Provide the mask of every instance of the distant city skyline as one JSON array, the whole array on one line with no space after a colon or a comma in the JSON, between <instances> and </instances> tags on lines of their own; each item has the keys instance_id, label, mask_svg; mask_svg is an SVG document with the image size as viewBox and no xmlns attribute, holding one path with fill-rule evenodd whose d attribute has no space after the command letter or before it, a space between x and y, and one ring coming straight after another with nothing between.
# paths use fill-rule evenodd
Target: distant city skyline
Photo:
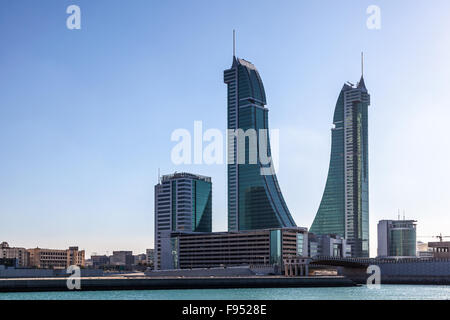
<instances>
[{"instance_id":1,"label":"distant city skyline","mask_svg":"<svg viewBox=\"0 0 450 320\"><path fill-rule=\"evenodd\" d=\"M405 1L353 1L313 3L262 1L215 3L203 1L164 3L137 0L127 6L117 1L76 1L81 10L81 30L68 30L66 8L74 2L55 0L37 4L30 1L5 1L0 12L0 35L5 45L0 48L0 159L0 240L19 247L66 248L73 245L85 250L87 259L93 252L100 254L117 250L131 250L139 254L154 245L154 204L153 187L157 182L159 167L162 174L185 171L212 177L212 203L213 231L227 231L227 165L174 165L170 158L172 132L178 128L192 129L193 122L200 119L206 128L227 129L226 87L223 83L223 70L228 69L232 52L231 31L237 30L237 56L246 58L258 67L264 81L270 115L269 126L280 130L280 151L277 178L289 211L298 226L310 227L319 206L326 180L330 156L330 119L342 82L360 76L360 51L365 53L365 80L372 96L369 127L370 254L376 256L378 220L397 219L397 210L405 210L407 219L417 220L417 238L450 233L448 210L450 206L449 169L450 143L447 121L450 117L448 84L450 80L449 1L437 0L432 4ZM380 30L368 30L366 8L373 4L380 6L382 19Z\"/></svg>"}]
</instances>

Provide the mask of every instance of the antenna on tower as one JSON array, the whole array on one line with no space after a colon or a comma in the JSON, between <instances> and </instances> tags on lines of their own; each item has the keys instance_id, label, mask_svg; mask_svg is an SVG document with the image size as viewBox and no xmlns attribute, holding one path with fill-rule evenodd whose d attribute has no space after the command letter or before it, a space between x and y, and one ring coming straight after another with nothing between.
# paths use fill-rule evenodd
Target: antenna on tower
<instances>
[{"instance_id":1,"label":"antenna on tower","mask_svg":"<svg viewBox=\"0 0 450 320\"><path fill-rule=\"evenodd\" d=\"M234 29L233 30L233 57L237 56L236 55L236 33Z\"/></svg>"},{"instance_id":2,"label":"antenna on tower","mask_svg":"<svg viewBox=\"0 0 450 320\"><path fill-rule=\"evenodd\" d=\"M161 183L160 169L159 167L158 170L158 183Z\"/></svg>"},{"instance_id":3,"label":"antenna on tower","mask_svg":"<svg viewBox=\"0 0 450 320\"><path fill-rule=\"evenodd\" d=\"M400 209L398 209L398 220L400 220Z\"/></svg>"}]
</instances>

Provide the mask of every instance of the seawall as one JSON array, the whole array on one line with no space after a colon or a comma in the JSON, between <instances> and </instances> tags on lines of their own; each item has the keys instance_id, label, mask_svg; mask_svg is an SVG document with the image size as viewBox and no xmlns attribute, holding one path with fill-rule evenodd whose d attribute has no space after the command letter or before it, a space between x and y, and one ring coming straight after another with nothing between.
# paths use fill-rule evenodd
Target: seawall
<instances>
[{"instance_id":1,"label":"seawall","mask_svg":"<svg viewBox=\"0 0 450 320\"><path fill-rule=\"evenodd\" d=\"M81 278L81 290L91 291L100 290L147 290L170 289L202 289L225 288L272 288L295 287L344 287L355 286L354 282L344 277L336 276L305 277L257 276L250 277L199 277L183 278L163 277L159 278L139 277L128 278L124 277L99 277ZM25 278L19 279L0 279L0 292L52 291L67 291L67 278L39 278L35 279Z\"/></svg>"},{"instance_id":2,"label":"seawall","mask_svg":"<svg viewBox=\"0 0 450 320\"><path fill-rule=\"evenodd\" d=\"M440 259L432 259L428 260L403 260L388 262L373 263L380 268L381 284L419 284L442 285L450 285L450 260ZM365 284L369 276L366 268L338 267L338 274L346 277L360 284Z\"/></svg>"}]
</instances>

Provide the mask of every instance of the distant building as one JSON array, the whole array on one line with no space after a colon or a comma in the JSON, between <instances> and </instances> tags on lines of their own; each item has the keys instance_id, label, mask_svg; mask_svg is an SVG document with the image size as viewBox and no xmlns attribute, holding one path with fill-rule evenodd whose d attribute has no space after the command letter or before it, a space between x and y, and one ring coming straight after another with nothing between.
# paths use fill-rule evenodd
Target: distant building
<instances>
[{"instance_id":1,"label":"distant building","mask_svg":"<svg viewBox=\"0 0 450 320\"><path fill-rule=\"evenodd\" d=\"M40 248L28 249L30 256L30 266L38 268L46 268L63 269L73 265L84 267L85 263L85 251L78 248L75 246L65 250L55 249L46 249Z\"/></svg>"},{"instance_id":2,"label":"distant building","mask_svg":"<svg viewBox=\"0 0 450 320\"><path fill-rule=\"evenodd\" d=\"M146 254L147 264L148 266L152 266L154 263L154 249L146 249Z\"/></svg>"},{"instance_id":3,"label":"distant building","mask_svg":"<svg viewBox=\"0 0 450 320\"><path fill-rule=\"evenodd\" d=\"M395 258L406 257L416 257L416 221L412 220L381 220L378 224L378 257L382 258L391 257Z\"/></svg>"},{"instance_id":4,"label":"distant building","mask_svg":"<svg viewBox=\"0 0 450 320\"><path fill-rule=\"evenodd\" d=\"M134 256L134 265L146 265L147 263L147 259L146 254L139 254Z\"/></svg>"},{"instance_id":5,"label":"distant building","mask_svg":"<svg viewBox=\"0 0 450 320\"><path fill-rule=\"evenodd\" d=\"M338 235L331 234L329 235L318 235L311 233L308 234L309 242L308 240L310 251L310 257L320 256L339 257L351 257L351 247L344 238Z\"/></svg>"},{"instance_id":6,"label":"distant building","mask_svg":"<svg viewBox=\"0 0 450 320\"><path fill-rule=\"evenodd\" d=\"M15 258L0 258L0 270L1 270L7 267L17 267L17 262Z\"/></svg>"},{"instance_id":7,"label":"distant building","mask_svg":"<svg viewBox=\"0 0 450 320\"><path fill-rule=\"evenodd\" d=\"M170 175L164 175L159 183L155 187L155 269L158 269L160 265L161 246L160 239L162 232L174 232L178 231L195 232L212 232L212 187L211 178L203 176L187 173L175 173Z\"/></svg>"},{"instance_id":8,"label":"distant building","mask_svg":"<svg viewBox=\"0 0 450 320\"><path fill-rule=\"evenodd\" d=\"M0 245L0 259L4 258L5 259L15 259L16 261L16 267L28 267L29 263L29 257L30 255L26 248L12 247L10 247L8 243L3 241Z\"/></svg>"},{"instance_id":9,"label":"distant building","mask_svg":"<svg viewBox=\"0 0 450 320\"><path fill-rule=\"evenodd\" d=\"M428 243L423 243L425 242L418 241L416 247L416 253L418 258L433 258L433 253L432 249L428 247Z\"/></svg>"},{"instance_id":10,"label":"distant building","mask_svg":"<svg viewBox=\"0 0 450 320\"><path fill-rule=\"evenodd\" d=\"M87 268L92 268L93 266L92 259L85 259L85 265L83 265Z\"/></svg>"},{"instance_id":11,"label":"distant building","mask_svg":"<svg viewBox=\"0 0 450 320\"><path fill-rule=\"evenodd\" d=\"M443 259L450 259L450 241L442 241L438 242L430 242L428 243L428 247L432 250L433 256L434 258Z\"/></svg>"},{"instance_id":12,"label":"distant building","mask_svg":"<svg viewBox=\"0 0 450 320\"><path fill-rule=\"evenodd\" d=\"M91 256L92 264L93 268L102 268L106 266L110 265L110 257L106 255L93 255Z\"/></svg>"},{"instance_id":13,"label":"distant building","mask_svg":"<svg viewBox=\"0 0 450 320\"><path fill-rule=\"evenodd\" d=\"M205 233L183 232L163 232L161 239L162 254L161 259L161 269L165 270L172 269L201 268L207 268L225 266L260 265L271 266L275 265L281 268L284 260L296 257L308 257L308 237L307 228L289 228L269 229L234 232L213 232Z\"/></svg>"},{"instance_id":14,"label":"distant building","mask_svg":"<svg viewBox=\"0 0 450 320\"><path fill-rule=\"evenodd\" d=\"M315 238L309 235L311 234L309 232L308 237L308 250L309 256L313 258L314 257L318 256L320 254L319 247L319 241Z\"/></svg>"},{"instance_id":15,"label":"distant building","mask_svg":"<svg viewBox=\"0 0 450 320\"><path fill-rule=\"evenodd\" d=\"M110 264L116 266L122 266L131 267L134 263L134 257L132 251L113 251L113 255L110 258Z\"/></svg>"}]
</instances>

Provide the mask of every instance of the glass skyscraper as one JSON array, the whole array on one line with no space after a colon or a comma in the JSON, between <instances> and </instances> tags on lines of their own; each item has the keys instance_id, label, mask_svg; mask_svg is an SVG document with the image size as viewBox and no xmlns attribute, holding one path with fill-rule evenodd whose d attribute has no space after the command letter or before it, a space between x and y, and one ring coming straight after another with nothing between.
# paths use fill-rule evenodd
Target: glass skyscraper
<instances>
[{"instance_id":1,"label":"glass skyscraper","mask_svg":"<svg viewBox=\"0 0 450 320\"><path fill-rule=\"evenodd\" d=\"M268 133L264 136L259 135L261 129L268 129L268 110L266 106L266 97L262 80L255 66L246 60L239 59L234 56L231 68L224 71L224 81L227 85L228 91L228 130L234 130L241 129L245 132L256 132L256 143L250 143L250 138L244 138L245 143L240 144L236 136L228 135L228 231L251 230L269 228L294 227L297 226L292 218L281 193L275 173L269 174L262 174L261 169L267 169L268 166L260 161L260 155L264 152L270 157L270 143ZM238 162L239 156L245 156L245 163ZM260 150L262 141L267 148ZM249 145L254 147L249 149ZM256 159L253 163L251 159Z\"/></svg>"},{"instance_id":2,"label":"glass skyscraper","mask_svg":"<svg viewBox=\"0 0 450 320\"><path fill-rule=\"evenodd\" d=\"M161 241L162 233L167 232L185 231L190 232L212 232L212 185L211 178L194 174L182 172L163 176L160 181L155 187L155 268L159 269L162 252Z\"/></svg>"},{"instance_id":3,"label":"glass skyscraper","mask_svg":"<svg viewBox=\"0 0 450 320\"><path fill-rule=\"evenodd\" d=\"M338 98L334 113L332 133L331 155L327 181L320 205L310 231L316 234L336 234L345 238L350 246L353 257L369 257L369 231L368 182L369 178L368 169L368 107L370 103L370 96L366 88L363 76L359 82L356 86L349 83L344 85Z\"/></svg>"}]
</instances>

